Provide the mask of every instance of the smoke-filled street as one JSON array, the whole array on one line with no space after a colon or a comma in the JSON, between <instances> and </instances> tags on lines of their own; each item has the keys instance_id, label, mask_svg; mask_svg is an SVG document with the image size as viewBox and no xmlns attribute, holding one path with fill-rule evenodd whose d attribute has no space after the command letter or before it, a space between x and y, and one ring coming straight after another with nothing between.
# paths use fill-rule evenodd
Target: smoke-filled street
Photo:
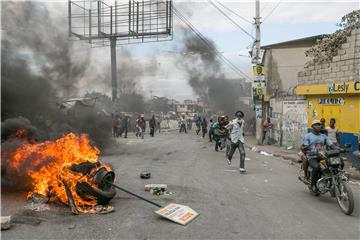
<instances>
[{"instance_id":1,"label":"smoke-filled street","mask_svg":"<svg viewBox=\"0 0 360 240\"><path fill-rule=\"evenodd\" d=\"M235 154L231 167L225 162L224 151L214 152L212 144L196 135L193 131L188 134L180 134L176 131L162 133L151 139L147 133L144 140L136 138L132 133L128 139L119 139L117 147L107 150L100 160L114 167L117 184L140 195L148 198L162 205L171 202L188 205L201 215L185 227L161 218L153 212L158 208L120 191L110 203L116 210L106 215L90 214L73 216L67 207L49 203L49 209L44 211L33 211L24 209L25 203L24 194L2 194L2 213L11 215L24 223L18 224L10 231L2 232L2 239L209 239L253 239L278 238L294 239L313 238L340 239L345 235L352 239L358 238L359 209L358 204L352 216L347 216L342 213L335 200L327 195L319 197L312 196L305 185L297 179L298 166L276 157L266 156L246 150L246 160L247 174L243 175L238 172L239 155ZM160 183L167 184L170 195L156 196L144 191L144 185L150 183ZM359 184L350 184L357 202L359 202ZM146 169L151 172L151 179L140 179L139 174Z\"/></svg>"},{"instance_id":2,"label":"smoke-filled street","mask_svg":"<svg viewBox=\"0 0 360 240\"><path fill-rule=\"evenodd\" d=\"M358 0L338 1L287 1L255 0L251 1L195 0L59 0L55 1L35 0L22 1L0 0L1 30L1 238L6 240L21 239L360 239L359 219L360 213L360 13Z\"/></svg>"}]
</instances>

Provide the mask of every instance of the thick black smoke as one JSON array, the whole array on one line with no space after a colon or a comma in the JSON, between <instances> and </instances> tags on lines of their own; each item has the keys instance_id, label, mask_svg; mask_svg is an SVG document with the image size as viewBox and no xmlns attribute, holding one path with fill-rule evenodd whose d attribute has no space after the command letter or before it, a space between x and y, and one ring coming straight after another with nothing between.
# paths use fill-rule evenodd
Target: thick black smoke
<instances>
[{"instance_id":1,"label":"thick black smoke","mask_svg":"<svg viewBox=\"0 0 360 240\"><path fill-rule=\"evenodd\" d=\"M183 64L188 74L188 82L195 92L197 94L204 99L205 103L217 111L232 115L236 110L240 109L244 110L245 106L239 101L239 97L248 95L244 86L245 79L230 79L226 78L222 70L220 61L217 56L215 44L211 40L207 39L208 44L205 43L195 35L189 33L185 33L184 44L183 50L186 54Z\"/></svg>"}]
</instances>

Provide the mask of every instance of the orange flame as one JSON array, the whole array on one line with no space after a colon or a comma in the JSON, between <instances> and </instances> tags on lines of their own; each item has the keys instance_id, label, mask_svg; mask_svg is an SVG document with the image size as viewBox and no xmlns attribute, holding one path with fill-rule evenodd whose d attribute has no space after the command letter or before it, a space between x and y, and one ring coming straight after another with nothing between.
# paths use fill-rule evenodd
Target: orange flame
<instances>
[{"instance_id":1,"label":"orange flame","mask_svg":"<svg viewBox=\"0 0 360 240\"><path fill-rule=\"evenodd\" d=\"M33 188L29 195L35 192L47 196L56 196L62 203L67 203L67 196L64 186L64 182L68 185L72 193L75 203L81 212L92 212L85 209L88 207L96 205L96 200L90 198L85 200L76 194L76 183L81 182L86 182L93 186L92 179L87 175L71 171L70 167L75 164L86 162L97 163L100 151L96 147L92 147L87 136L83 134L78 136L73 133L70 133L54 141L47 141L37 144L24 144L15 151L9 162L10 166L13 170L22 171L21 169L25 169L25 173L31 177ZM101 165L101 167L111 170L110 166Z\"/></svg>"}]
</instances>

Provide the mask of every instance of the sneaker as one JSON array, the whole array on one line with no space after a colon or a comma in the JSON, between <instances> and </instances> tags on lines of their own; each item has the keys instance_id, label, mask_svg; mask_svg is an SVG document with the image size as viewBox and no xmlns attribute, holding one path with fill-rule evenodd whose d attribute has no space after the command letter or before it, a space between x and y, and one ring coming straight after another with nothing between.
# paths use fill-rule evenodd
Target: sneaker
<instances>
[{"instance_id":1,"label":"sneaker","mask_svg":"<svg viewBox=\"0 0 360 240\"><path fill-rule=\"evenodd\" d=\"M231 160L228 158L226 158L228 165L231 165Z\"/></svg>"},{"instance_id":2,"label":"sneaker","mask_svg":"<svg viewBox=\"0 0 360 240\"><path fill-rule=\"evenodd\" d=\"M239 168L240 173L245 173L246 172L245 168Z\"/></svg>"}]
</instances>

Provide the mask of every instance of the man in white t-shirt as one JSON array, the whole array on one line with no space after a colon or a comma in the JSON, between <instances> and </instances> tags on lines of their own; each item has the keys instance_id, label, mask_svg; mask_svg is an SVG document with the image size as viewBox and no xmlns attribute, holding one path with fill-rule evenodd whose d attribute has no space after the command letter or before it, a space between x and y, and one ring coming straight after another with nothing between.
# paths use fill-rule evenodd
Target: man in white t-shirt
<instances>
[{"instance_id":1,"label":"man in white t-shirt","mask_svg":"<svg viewBox=\"0 0 360 240\"><path fill-rule=\"evenodd\" d=\"M245 159L244 138L244 113L241 111L237 111L235 114L236 118L224 127L230 131L231 143L231 147L229 152L227 156L227 160L229 165L231 164L232 157L236 149L239 149L240 157L240 167L239 169L240 173L245 173Z\"/></svg>"},{"instance_id":2,"label":"man in white t-shirt","mask_svg":"<svg viewBox=\"0 0 360 240\"><path fill-rule=\"evenodd\" d=\"M330 124L326 129L328 133L328 137L333 143L338 144L339 144L339 137L338 130L335 126L336 121L333 117L331 120L330 118Z\"/></svg>"}]
</instances>

